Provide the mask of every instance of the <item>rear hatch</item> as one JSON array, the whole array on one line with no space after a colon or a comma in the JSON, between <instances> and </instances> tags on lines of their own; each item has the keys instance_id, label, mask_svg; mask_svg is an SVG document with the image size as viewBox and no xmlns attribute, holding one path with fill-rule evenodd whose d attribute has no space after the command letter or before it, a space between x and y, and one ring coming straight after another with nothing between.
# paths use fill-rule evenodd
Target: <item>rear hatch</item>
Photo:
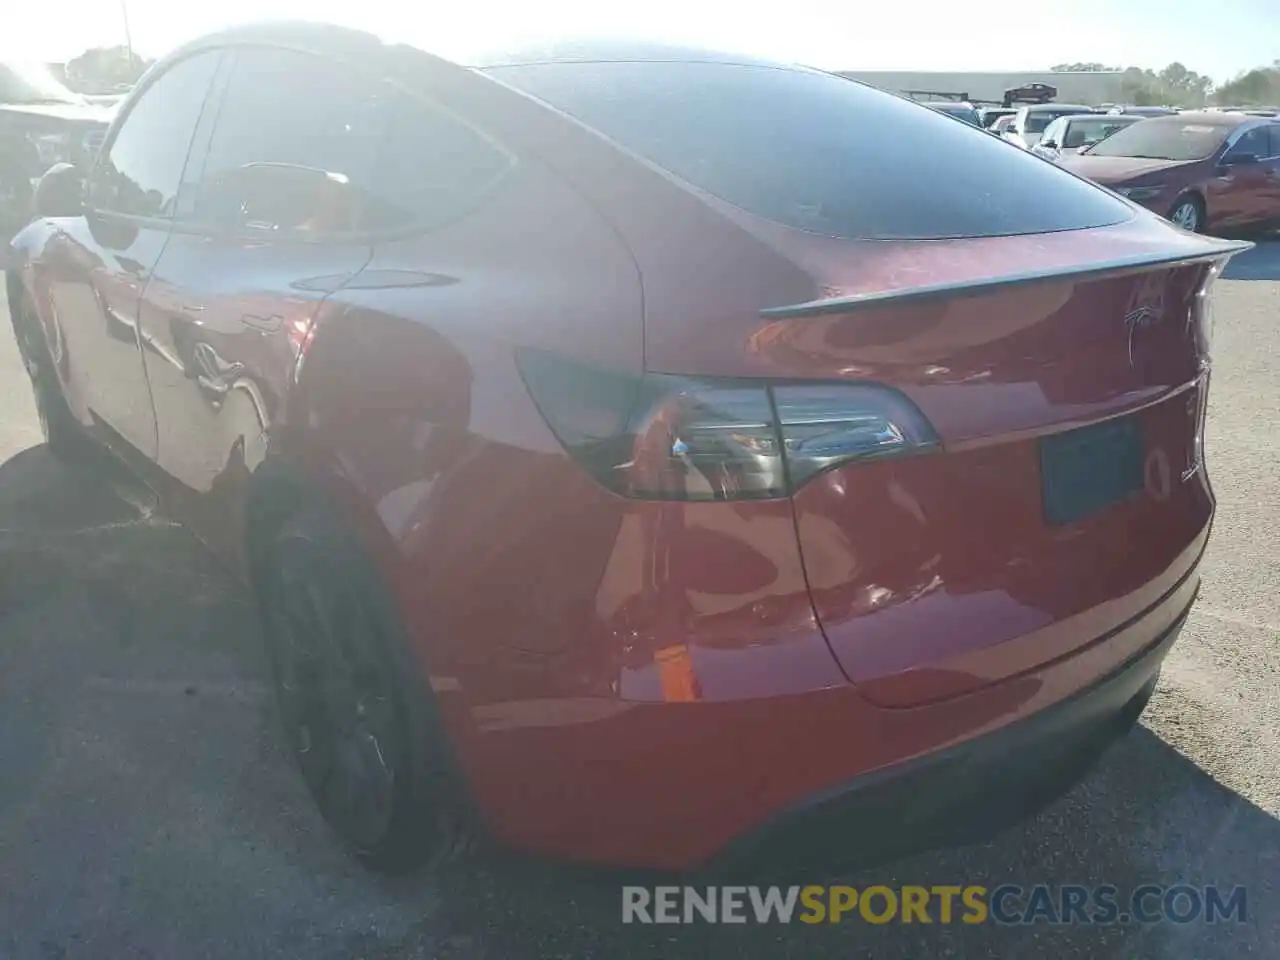
<instances>
[{"instance_id":1,"label":"rear hatch","mask_svg":"<svg viewBox=\"0 0 1280 960\"><path fill-rule=\"evenodd\" d=\"M791 261L824 278L822 296L809 302L766 308L758 322L718 322L719 363L708 357L710 329L682 325L650 331L648 361L655 369L806 381L865 383L894 389L911 401L936 432L938 445L917 455L847 463L816 475L793 492L796 527L817 616L839 665L872 701L901 707L956 695L1061 657L1118 629L1184 584L1207 539L1214 505L1200 450L1208 372L1204 318L1207 288L1232 246L1172 231L1152 218L1126 226L1039 237L874 245L791 237Z\"/></svg>"},{"instance_id":2,"label":"rear hatch","mask_svg":"<svg viewBox=\"0 0 1280 960\"><path fill-rule=\"evenodd\" d=\"M1003 267L1015 281L953 294L895 299L892 291L832 298L790 310L773 311L766 350L779 373L822 379L854 378L895 387L913 401L937 432L941 448L921 455L839 467L811 480L793 496L804 561L818 617L842 669L873 699L896 706L952 695L1062 656L1135 618L1178 586L1203 549L1214 504L1199 455L1207 372L1200 340L1202 293L1213 272L1212 259L1139 265L1108 249L1115 240L1099 236L1050 244L1080 246L1081 261L1044 268L1047 250L1007 240L963 242L1003 247L983 254L984 262ZM909 253L921 269L948 255L935 247ZM1035 281L1017 276L1022 271L1058 273Z\"/></svg>"},{"instance_id":3,"label":"rear hatch","mask_svg":"<svg viewBox=\"0 0 1280 960\"><path fill-rule=\"evenodd\" d=\"M794 384L867 384L887 409L922 414L932 439L912 455L838 460L791 487L794 518L815 611L836 661L869 700L904 707L953 696L1059 658L1115 630L1171 593L1192 570L1207 537L1214 501L1199 456L1207 374L1204 292L1236 245L1190 235L1016 148L893 96L808 72L729 64L612 64L516 67L519 84L604 131L671 177L659 190L648 172L626 181L575 171L627 237L644 275L646 369L698 378L743 378L770 383L786 448L784 397L805 396Z\"/></svg>"}]
</instances>

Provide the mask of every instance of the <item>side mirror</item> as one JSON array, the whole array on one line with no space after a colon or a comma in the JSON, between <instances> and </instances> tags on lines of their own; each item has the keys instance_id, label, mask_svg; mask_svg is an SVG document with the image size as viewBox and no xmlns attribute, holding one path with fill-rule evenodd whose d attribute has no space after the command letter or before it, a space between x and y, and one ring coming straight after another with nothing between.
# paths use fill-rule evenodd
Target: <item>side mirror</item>
<instances>
[{"instance_id":1,"label":"side mirror","mask_svg":"<svg viewBox=\"0 0 1280 960\"><path fill-rule=\"evenodd\" d=\"M73 163L57 163L38 180L34 196L34 207L37 217L69 217L82 215L84 208L84 176Z\"/></svg>"},{"instance_id":2,"label":"side mirror","mask_svg":"<svg viewBox=\"0 0 1280 960\"><path fill-rule=\"evenodd\" d=\"M1058 145L1056 141L1050 140L1046 141L1042 140L1039 145L1046 150L1058 150Z\"/></svg>"}]
</instances>

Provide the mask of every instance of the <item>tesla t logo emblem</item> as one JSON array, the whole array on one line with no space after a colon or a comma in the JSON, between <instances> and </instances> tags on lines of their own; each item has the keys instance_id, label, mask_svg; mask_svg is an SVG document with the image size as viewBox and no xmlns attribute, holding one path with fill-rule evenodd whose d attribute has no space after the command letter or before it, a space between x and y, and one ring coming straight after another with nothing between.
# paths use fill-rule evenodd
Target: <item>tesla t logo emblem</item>
<instances>
[{"instance_id":1,"label":"tesla t logo emblem","mask_svg":"<svg viewBox=\"0 0 1280 960\"><path fill-rule=\"evenodd\" d=\"M1160 318L1159 313L1152 306L1141 306L1129 312L1125 317L1124 321L1127 334L1128 360L1131 369L1135 368L1134 345L1137 331L1154 325Z\"/></svg>"}]
</instances>

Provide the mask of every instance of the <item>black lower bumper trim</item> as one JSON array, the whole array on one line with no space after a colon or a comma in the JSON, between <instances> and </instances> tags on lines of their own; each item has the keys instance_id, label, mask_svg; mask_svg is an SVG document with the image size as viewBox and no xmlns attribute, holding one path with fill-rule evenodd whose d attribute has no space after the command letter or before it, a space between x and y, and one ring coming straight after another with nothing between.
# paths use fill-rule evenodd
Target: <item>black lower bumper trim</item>
<instances>
[{"instance_id":1,"label":"black lower bumper trim","mask_svg":"<svg viewBox=\"0 0 1280 960\"><path fill-rule=\"evenodd\" d=\"M711 873L806 870L810 879L814 869L864 867L930 849L980 841L1029 816L1062 795L1090 769L1108 746L1134 726L1154 690L1162 663L1185 622L1190 605L1158 640L1102 680L1026 719L950 748L866 775L789 810L731 846L704 868Z\"/></svg>"}]
</instances>

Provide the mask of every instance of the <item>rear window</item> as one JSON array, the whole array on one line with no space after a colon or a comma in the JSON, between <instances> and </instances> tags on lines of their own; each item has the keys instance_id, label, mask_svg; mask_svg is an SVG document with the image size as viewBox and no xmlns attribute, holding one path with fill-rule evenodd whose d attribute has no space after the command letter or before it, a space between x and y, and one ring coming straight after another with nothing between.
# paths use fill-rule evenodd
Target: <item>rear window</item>
<instances>
[{"instance_id":1,"label":"rear window","mask_svg":"<svg viewBox=\"0 0 1280 960\"><path fill-rule=\"evenodd\" d=\"M899 97L829 74L806 70L706 62L580 62L491 67L492 75L551 104L702 190L754 214L797 229L841 238L924 239L1013 235L1103 226L1127 220L1132 213L1116 198L993 136Z\"/></svg>"}]
</instances>

